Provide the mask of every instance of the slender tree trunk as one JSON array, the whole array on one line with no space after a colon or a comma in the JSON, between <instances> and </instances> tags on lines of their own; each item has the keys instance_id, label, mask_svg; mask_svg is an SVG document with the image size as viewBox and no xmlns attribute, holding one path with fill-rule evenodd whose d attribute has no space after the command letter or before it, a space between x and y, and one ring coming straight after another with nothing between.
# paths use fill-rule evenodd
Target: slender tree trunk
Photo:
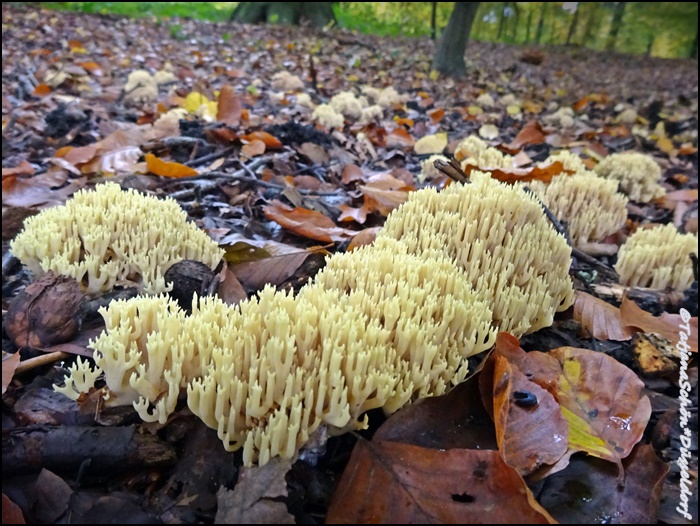
<instances>
[{"instance_id":1,"label":"slender tree trunk","mask_svg":"<svg viewBox=\"0 0 700 526\"><path fill-rule=\"evenodd\" d=\"M570 23L567 35L566 42L566 46L570 45L573 37L576 32L579 18L580 6L579 4L573 14L571 23Z\"/></svg>"},{"instance_id":2,"label":"slender tree trunk","mask_svg":"<svg viewBox=\"0 0 700 526\"><path fill-rule=\"evenodd\" d=\"M555 13L550 14L551 22L549 30L549 44L555 44L556 28L556 18L557 18Z\"/></svg>"},{"instance_id":3,"label":"slender tree trunk","mask_svg":"<svg viewBox=\"0 0 700 526\"><path fill-rule=\"evenodd\" d=\"M689 58L693 59L697 59L698 55L698 33L697 22L696 20L696 25L695 36L689 52Z\"/></svg>"},{"instance_id":4,"label":"slender tree trunk","mask_svg":"<svg viewBox=\"0 0 700 526\"><path fill-rule=\"evenodd\" d=\"M433 62L433 69L444 75L456 77L463 77L466 73L465 52L471 29L480 2L455 2L454 9L438 43Z\"/></svg>"},{"instance_id":5,"label":"slender tree trunk","mask_svg":"<svg viewBox=\"0 0 700 526\"><path fill-rule=\"evenodd\" d=\"M546 14L548 2L542 2L542 8L540 12L540 17L538 23L535 39L535 44L540 44L541 42Z\"/></svg>"},{"instance_id":6,"label":"slender tree trunk","mask_svg":"<svg viewBox=\"0 0 700 526\"><path fill-rule=\"evenodd\" d=\"M431 2L431 38L434 42L436 39L436 18L437 6L437 2Z\"/></svg>"},{"instance_id":7,"label":"slender tree trunk","mask_svg":"<svg viewBox=\"0 0 700 526\"><path fill-rule=\"evenodd\" d=\"M626 2L615 2L613 10L613 18L611 24L610 30L607 37L605 48L607 50L614 50L619 32L622 26Z\"/></svg>"},{"instance_id":8,"label":"slender tree trunk","mask_svg":"<svg viewBox=\"0 0 700 526\"><path fill-rule=\"evenodd\" d=\"M506 11L508 7L509 2L504 2L502 9L498 27L498 33L497 31L496 41L500 40L502 35L505 23L506 17Z\"/></svg>"},{"instance_id":9,"label":"slender tree trunk","mask_svg":"<svg viewBox=\"0 0 700 526\"><path fill-rule=\"evenodd\" d=\"M509 39L511 42L515 42L517 39L517 33L520 26L521 9L518 6L517 2L514 2L513 5L514 14L513 21L511 25L511 29Z\"/></svg>"},{"instance_id":10,"label":"slender tree trunk","mask_svg":"<svg viewBox=\"0 0 700 526\"><path fill-rule=\"evenodd\" d=\"M531 8L528 13L527 23L526 34L525 42L530 44L531 34L531 27L532 21L533 11Z\"/></svg>"},{"instance_id":11,"label":"slender tree trunk","mask_svg":"<svg viewBox=\"0 0 700 526\"><path fill-rule=\"evenodd\" d=\"M590 12L588 16L581 41L580 40L581 45L585 46L589 43L594 29L596 25L596 21L598 17L598 10L599 2L591 2L592 6Z\"/></svg>"}]
</instances>

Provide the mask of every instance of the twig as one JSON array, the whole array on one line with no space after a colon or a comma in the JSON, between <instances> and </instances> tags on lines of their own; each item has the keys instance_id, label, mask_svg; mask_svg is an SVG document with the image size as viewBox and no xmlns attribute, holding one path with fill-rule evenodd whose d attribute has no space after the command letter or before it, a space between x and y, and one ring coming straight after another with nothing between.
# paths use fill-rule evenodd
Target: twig
<instances>
[{"instance_id":1,"label":"twig","mask_svg":"<svg viewBox=\"0 0 700 526\"><path fill-rule=\"evenodd\" d=\"M440 159L434 161L434 167L449 178L457 182L465 184L471 183L471 182L468 176L462 169L459 162L453 157L447 162Z\"/></svg>"},{"instance_id":2,"label":"twig","mask_svg":"<svg viewBox=\"0 0 700 526\"><path fill-rule=\"evenodd\" d=\"M219 152L215 152L192 160L185 163L187 166L192 167L200 166L201 165L214 160L223 156L227 156L233 152L234 148L230 146Z\"/></svg>"},{"instance_id":3,"label":"twig","mask_svg":"<svg viewBox=\"0 0 700 526\"><path fill-rule=\"evenodd\" d=\"M20 363L15 370L15 375L19 375L36 368L48 364L61 360L69 359L72 355L68 353L58 351L42 355L22 361Z\"/></svg>"}]
</instances>

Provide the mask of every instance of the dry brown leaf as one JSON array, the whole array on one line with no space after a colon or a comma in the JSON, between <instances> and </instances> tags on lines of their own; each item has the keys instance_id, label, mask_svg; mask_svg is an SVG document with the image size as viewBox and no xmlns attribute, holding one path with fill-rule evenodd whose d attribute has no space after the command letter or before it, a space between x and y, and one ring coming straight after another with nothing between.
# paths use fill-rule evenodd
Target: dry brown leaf
<instances>
[{"instance_id":1,"label":"dry brown leaf","mask_svg":"<svg viewBox=\"0 0 700 526\"><path fill-rule=\"evenodd\" d=\"M445 110L441 108L437 108L439 109L432 110L427 112L427 115L430 117L433 124L437 124L444 118L445 114Z\"/></svg>"},{"instance_id":2,"label":"dry brown leaf","mask_svg":"<svg viewBox=\"0 0 700 526\"><path fill-rule=\"evenodd\" d=\"M326 243L342 241L354 236L355 232L338 227L331 219L319 212L306 209L300 207L292 208L285 205L279 201L273 201L270 205L263 206L263 211L266 217L271 220L276 222L286 229L298 235Z\"/></svg>"},{"instance_id":3,"label":"dry brown leaf","mask_svg":"<svg viewBox=\"0 0 700 526\"><path fill-rule=\"evenodd\" d=\"M328 154L325 148L317 144L309 142L304 142L298 149L299 152L310 160L315 164L320 165L324 165L328 163L330 159Z\"/></svg>"},{"instance_id":4,"label":"dry brown leaf","mask_svg":"<svg viewBox=\"0 0 700 526\"><path fill-rule=\"evenodd\" d=\"M53 91L51 87L48 85L43 83L37 85L32 92L33 95L37 97L41 97L42 98L48 95Z\"/></svg>"},{"instance_id":5,"label":"dry brown leaf","mask_svg":"<svg viewBox=\"0 0 700 526\"><path fill-rule=\"evenodd\" d=\"M572 175L574 171L565 170L563 164L559 161L555 161L545 165L538 165L531 168L498 168L480 167L476 165L466 164L463 168L464 172L468 175L475 170L479 171L490 172L491 177L505 183L512 184L516 182L529 182L535 180L549 184L554 176L562 174Z\"/></svg>"},{"instance_id":6,"label":"dry brown leaf","mask_svg":"<svg viewBox=\"0 0 700 526\"><path fill-rule=\"evenodd\" d=\"M679 314L674 314L664 313L660 317L656 317L640 308L634 301L625 296L622 301L620 308L622 323L628 328L632 327L647 333L656 333L661 335L674 344L678 343L680 338L682 338L681 333L686 334L687 331L682 330L682 326L688 325L690 334L687 337L687 344L692 352L698 353L698 317L689 317L685 318Z\"/></svg>"},{"instance_id":7,"label":"dry brown leaf","mask_svg":"<svg viewBox=\"0 0 700 526\"><path fill-rule=\"evenodd\" d=\"M622 321L620 309L602 300L582 291L577 291L576 294L573 313L573 318L581 324L581 328L589 335L599 340L605 340L626 341L632 338L632 332Z\"/></svg>"},{"instance_id":8,"label":"dry brown leaf","mask_svg":"<svg viewBox=\"0 0 700 526\"><path fill-rule=\"evenodd\" d=\"M20 352L16 352L12 354L4 354L2 361L2 395L6 392L7 388L12 380L16 369L20 362Z\"/></svg>"},{"instance_id":9,"label":"dry brown leaf","mask_svg":"<svg viewBox=\"0 0 700 526\"><path fill-rule=\"evenodd\" d=\"M256 131L240 137L243 139L249 141L260 140L264 143L267 148L272 149L280 149L283 145L281 141L269 133L261 131Z\"/></svg>"},{"instance_id":10,"label":"dry brown leaf","mask_svg":"<svg viewBox=\"0 0 700 526\"><path fill-rule=\"evenodd\" d=\"M217 296L230 305L235 305L248 298L248 296L242 285L234 272L229 265L225 265L220 275L220 282L217 291Z\"/></svg>"},{"instance_id":11,"label":"dry brown leaf","mask_svg":"<svg viewBox=\"0 0 700 526\"><path fill-rule=\"evenodd\" d=\"M386 136L386 147L389 148L405 148L405 149L413 147L416 143L414 138L410 135L406 129L402 127L398 127Z\"/></svg>"},{"instance_id":12,"label":"dry brown leaf","mask_svg":"<svg viewBox=\"0 0 700 526\"><path fill-rule=\"evenodd\" d=\"M354 236L347 248L347 251L351 251L362 246L372 244L376 238L376 236L381 227L371 227L363 230Z\"/></svg>"},{"instance_id":13,"label":"dry brown leaf","mask_svg":"<svg viewBox=\"0 0 700 526\"><path fill-rule=\"evenodd\" d=\"M261 290L265 285L269 284L275 286L279 285L289 279L306 260L312 253L311 251L295 249L293 252L283 253L254 261L250 261L232 265L231 269L234 273L241 284L249 290Z\"/></svg>"},{"instance_id":14,"label":"dry brown leaf","mask_svg":"<svg viewBox=\"0 0 700 526\"><path fill-rule=\"evenodd\" d=\"M389 524L441 524L512 523L524 524L537 523L542 524L553 523L553 519L536 501L517 471L505 463L498 452L460 449L429 449L397 442L359 440L328 507L327 523L344 524L384 523Z\"/></svg>"},{"instance_id":15,"label":"dry brown leaf","mask_svg":"<svg viewBox=\"0 0 700 526\"><path fill-rule=\"evenodd\" d=\"M236 95L233 87L229 85L224 85L220 91L218 99L217 121L222 122L227 125L235 127L240 123L242 111L242 105L238 96Z\"/></svg>"},{"instance_id":16,"label":"dry brown leaf","mask_svg":"<svg viewBox=\"0 0 700 526\"><path fill-rule=\"evenodd\" d=\"M264 142L258 139L255 139L250 142L242 146L241 151L242 155L250 158L258 156L264 154L266 150L266 146Z\"/></svg>"},{"instance_id":17,"label":"dry brown leaf","mask_svg":"<svg viewBox=\"0 0 700 526\"><path fill-rule=\"evenodd\" d=\"M197 170L180 163L163 161L151 153L146 153L145 158L148 171L156 175L173 178L191 177L198 174Z\"/></svg>"},{"instance_id":18,"label":"dry brown leaf","mask_svg":"<svg viewBox=\"0 0 700 526\"><path fill-rule=\"evenodd\" d=\"M508 145L504 145L510 154L516 153L524 147L524 146L541 144L545 142L545 135L541 126L537 121L529 121L522 129L512 141Z\"/></svg>"},{"instance_id":19,"label":"dry brown leaf","mask_svg":"<svg viewBox=\"0 0 700 526\"><path fill-rule=\"evenodd\" d=\"M13 176L29 176L33 175L36 171L33 165L25 160L23 160L15 167L2 168L2 176L3 180L8 177Z\"/></svg>"},{"instance_id":20,"label":"dry brown leaf","mask_svg":"<svg viewBox=\"0 0 700 526\"><path fill-rule=\"evenodd\" d=\"M291 468L291 461L275 457L263 466L250 468L242 467L235 487L233 491L226 490L222 485L217 494L218 505L214 524L295 524L294 517L288 512L285 503L278 500L287 496L287 486L285 480L285 476Z\"/></svg>"},{"instance_id":21,"label":"dry brown leaf","mask_svg":"<svg viewBox=\"0 0 700 526\"><path fill-rule=\"evenodd\" d=\"M356 165L352 164L347 164L344 168L342 173L341 182L346 185L358 180L363 180L365 176L362 169Z\"/></svg>"}]
</instances>

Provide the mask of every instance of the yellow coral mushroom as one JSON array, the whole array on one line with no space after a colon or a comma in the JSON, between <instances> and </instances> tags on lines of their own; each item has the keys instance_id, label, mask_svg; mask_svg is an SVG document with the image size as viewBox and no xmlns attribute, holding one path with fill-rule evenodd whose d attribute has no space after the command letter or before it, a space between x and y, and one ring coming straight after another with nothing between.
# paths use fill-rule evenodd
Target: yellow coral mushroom
<instances>
[{"instance_id":1,"label":"yellow coral mushroom","mask_svg":"<svg viewBox=\"0 0 700 526\"><path fill-rule=\"evenodd\" d=\"M343 127L345 119L342 114L338 113L328 104L322 104L316 107L312 115L312 119L316 120L318 123L327 128Z\"/></svg>"},{"instance_id":2,"label":"yellow coral mushroom","mask_svg":"<svg viewBox=\"0 0 700 526\"><path fill-rule=\"evenodd\" d=\"M589 175L591 172L580 172L574 175L554 177L550 185L528 183L530 188L559 220L565 222L572 242L576 245L599 241L619 230L626 223L628 198L617 191L618 182ZM565 162L572 167L566 169L575 169L575 164L567 160ZM563 160L560 156L557 160Z\"/></svg>"},{"instance_id":3,"label":"yellow coral mushroom","mask_svg":"<svg viewBox=\"0 0 700 526\"><path fill-rule=\"evenodd\" d=\"M104 372L111 404L133 403L144 420L165 422L185 384L189 408L216 432L228 450L243 448L244 464L263 464L276 455L291 459L320 425L335 433L366 426L366 410L381 407L389 414L417 398L442 394L466 377L469 357L492 346L497 328L519 335L551 323L554 312L571 304L574 289L568 276L571 249L547 221L538 202L521 189L509 187L476 172L471 185L450 187L440 194L433 190L419 191L391 215L375 244L329 258L327 266L295 296L267 287L256 297L231 307L216 298L200 298L189 317L165 297L141 298L113 303L102 313L108 329L94 342L99 370ZM88 387L94 372L79 381L69 378L64 389L70 395Z\"/></svg>"},{"instance_id":4,"label":"yellow coral mushroom","mask_svg":"<svg viewBox=\"0 0 700 526\"><path fill-rule=\"evenodd\" d=\"M349 118L357 119L361 117L364 109L368 107L367 101L364 97L358 98L351 92L340 92L332 97L329 102L330 107L337 113Z\"/></svg>"},{"instance_id":5,"label":"yellow coral mushroom","mask_svg":"<svg viewBox=\"0 0 700 526\"><path fill-rule=\"evenodd\" d=\"M651 156L634 152L628 153L612 154L604 159L595 167L595 171L599 176L619 181L620 191L629 196L631 200L645 203L665 195L665 189L658 184L661 174L661 169Z\"/></svg>"},{"instance_id":6,"label":"yellow coral mushroom","mask_svg":"<svg viewBox=\"0 0 700 526\"><path fill-rule=\"evenodd\" d=\"M148 294L170 290L163 276L172 265L184 259L192 259L200 261L214 269L222 259L223 252L212 239L187 220L186 214L174 200L145 196L133 190L123 191L115 182L96 186L93 191L80 190L64 205L48 209L25 221L24 229L10 244L12 252L38 277L51 270L58 274L74 277L84 287L86 294L95 294L110 290L116 285L136 285Z\"/></svg>"},{"instance_id":7,"label":"yellow coral mushroom","mask_svg":"<svg viewBox=\"0 0 700 526\"><path fill-rule=\"evenodd\" d=\"M451 186L440 193L430 188L410 194L407 201L390 214L375 243L380 246L383 238L397 239L408 246L408 252L419 255L441 250L465 271L472 286L487 302L493 311L495 327L518 336L552 324L554 312L570 307L573 300L573 286L568 274L571 258L571 250L563 236L557 233L544 215L540 203L522 189L502 184L479 172L471 172L472 184Z\"/></svg>"},{"instance_id":8,"label":"yellow coral mushroom","mask_svg":"<svg viewBox=\"0 0 700 526\"><path fill-rule=\"evenodd\" d=\"M668 287L681 290L688 288L693 281L693 271L690 253L698 254L698 235L678 233L673 224L648 229L640 229L633 233L621 247L615 269L620 276L620 282L626 286L646 287L654 289L664 289Z\"/></svg>"}]
</instances>

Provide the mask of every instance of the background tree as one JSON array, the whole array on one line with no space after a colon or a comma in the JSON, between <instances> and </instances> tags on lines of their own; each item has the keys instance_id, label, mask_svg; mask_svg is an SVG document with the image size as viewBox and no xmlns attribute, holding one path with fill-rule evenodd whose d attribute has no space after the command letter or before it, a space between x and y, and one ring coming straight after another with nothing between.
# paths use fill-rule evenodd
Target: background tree
<instances>
[{"instance_id":1,"label":"background tree","mask_svg":"<svg viewBox=\"0 0 700 526\"><path fill-rule=\"evenodd\" d=\"M616 41L621 28L627 2L615 2L613 6L613 17L607 38L605 48L607 50L611 50L615 49Z\"/></svg>"},{"instance_id":2,"label":"background tree","mask_svg":"<svg viewBox=\"0 0 700 526\"><path fill-rule=\"evenodd\" d=\"M436 50L433 62L433 69L444 75L456 77L463 77L466 73L465 52L471 29L480 2L455 2L455 6Z\"/></svg>"},{"instance_id":3,"label":"background tree","mask_svg":"<svg viewBox=\"0 0 700 526\"><path fill-rule=\"evenodd\" d=\"M540 44L541 42L546 15L548 3L543 1L540 13L540 17L539 19L535 37L535 43Z\"/></svg>"},{"instance_id":4,"label":"background tree","mask_svg":"<svg viewBox=\"0 0 700 526\"><path fill-rule=\"evenodd\" d=\"M231 14L230 21L235 22L256 24L266 22L297 25L305 22L316 28L321 28L336 20L333 10L333 2L240 2Z\"/></svg>"}]
</instances>

